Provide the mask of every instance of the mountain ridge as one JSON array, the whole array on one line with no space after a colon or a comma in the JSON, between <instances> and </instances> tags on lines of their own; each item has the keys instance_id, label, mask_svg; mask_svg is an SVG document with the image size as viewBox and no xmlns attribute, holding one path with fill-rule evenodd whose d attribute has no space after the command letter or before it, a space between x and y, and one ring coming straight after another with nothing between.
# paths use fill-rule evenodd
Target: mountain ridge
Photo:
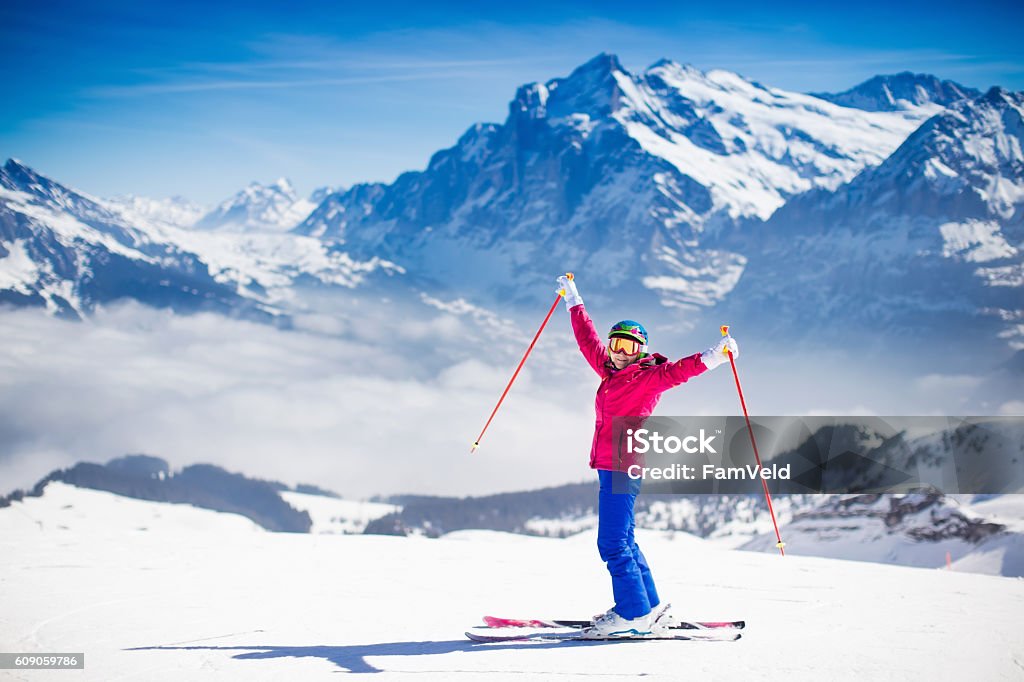
<instances>
[{"instance_id":1,"label":"mountain ridge","mask_svg":"<svg viewBox=\"0 0 1024 682\"><path fill-rule=\"evenodd\" d=\"M919 106L932 103L947 107L965 99L973 99L983 94L979 90L965 86L950 80L942 80L932 75L906 71L895 74L877 75L845 91L838 93L811 93L812 95L840 105L864 109L870 111L899 111L911 106Z\"/></svg>"},{"instance_id":2,"label":"mountain ridge","mask_svg":"<svg viewBox=\"0 0 1024 682\"><path fill-rule=\"evenodd\" d=\"M751 236L762 257L745 272L746 279L737 286L734 311L737 315L772 301L777 308L776 322L783 326L813 307L825 313L805 327L809 333L821 333L823 320L835 326L834 331L845 335L853 327L877 328L892 323L903 329L971 337L976 347L980 337L1019 350L1023 341L1018 325L1024 311L1020 304L1022 253L1024 242L1024 95L994 87L974 100L966 100L929 119L879 166L867 169L834 192L816 190L794 198Z\"/></svg>"},{"instance_id":3,"label":"mountain ridge","mask_svg":"<svg viewBox=\"0 0 1024 682\"><path fill-rule=\"evenodd\" d=\"M11 158L0 171L0 301L22 306L43 306L56 315L82 319L97 307L130 298L149 305L189 312L209 311L286 325L296 285L354 290L369 277L401 275L401 268L375 257L356 262L346 252L314 239L288 234L237 234L194 230L147 220L116 202L107 202L61 184Z\"/></svg>"},{"instance_id":4,"label":"mountain ridge","mask_svg":"<svg viewBox=\"0 0 1024 682\"><path fill-rule=\"evenodd\" d=\"M836 106L809 96L769 89L725 71L702 72L664 60L642 74L628 73L614 55L601 54L562 77L518 87L504 123L472 125L453 147L434 153L426 170L405 173L392 184L366 184L329 197L295 231L345 245L359 255L380 254L452 291L472 283L491 300L515 301L525 281L550 271L591 269L607 273L607 285L637 295L653 291L665 306L696 310L721 302L741 274L747 258L740 252L705 245L709 234L743 216L768 215L789 197L817 184L833 186L870 163L880 162L926 115L871 113ZM824 140L795 127L800 120L826 124ZM715 97L744 108L742 115L717 104Z\"/></svg>"}]
</instances>

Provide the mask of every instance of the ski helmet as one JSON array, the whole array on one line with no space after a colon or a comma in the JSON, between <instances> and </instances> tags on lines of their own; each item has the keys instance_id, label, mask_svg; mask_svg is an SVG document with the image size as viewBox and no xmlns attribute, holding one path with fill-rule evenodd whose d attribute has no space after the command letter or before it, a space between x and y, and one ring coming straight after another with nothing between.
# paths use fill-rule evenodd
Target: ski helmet
<instances>
[{"instance_id":1,"label":"ski helmet","mask_svg":"<svg viewBox=\"0 0 1024 682\"><path fill-rule=\"evenodd\" d=\"M648 345L648 335L646 329L638 322L631 320L624 320L613 325L608 335L608 338L617 337L624 337L634 339L644 346Z\"/></svg>"}]
</instances>

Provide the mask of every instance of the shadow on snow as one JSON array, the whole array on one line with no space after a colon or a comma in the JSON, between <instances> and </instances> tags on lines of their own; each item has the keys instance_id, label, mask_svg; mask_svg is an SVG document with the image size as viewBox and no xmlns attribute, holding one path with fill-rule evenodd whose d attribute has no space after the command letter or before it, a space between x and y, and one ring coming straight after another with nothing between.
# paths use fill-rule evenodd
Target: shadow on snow
<instances>
[{"instance_id":1,"label":"shadow on snow","mask_svg":"<svg viewBox=\"0 0 1024 682\"><path fill-rule=\"evenodd\" d=\"M463 640L398 642L339 646L301 646L247 645L225 646L159 646L130 648L126 651L240 651L233 658L240 660L254 660L284 658L321 658L353 673L374 673L385 672L367 662L366 657L389 656L416 656L439 655L457 652L466 652L528 649L535 650L569 646L573 647L618 644L633 640L613 641L587 641L573 640L571 644L564 642L510 642L481 644Z\"/></svg>"}]
</instances>

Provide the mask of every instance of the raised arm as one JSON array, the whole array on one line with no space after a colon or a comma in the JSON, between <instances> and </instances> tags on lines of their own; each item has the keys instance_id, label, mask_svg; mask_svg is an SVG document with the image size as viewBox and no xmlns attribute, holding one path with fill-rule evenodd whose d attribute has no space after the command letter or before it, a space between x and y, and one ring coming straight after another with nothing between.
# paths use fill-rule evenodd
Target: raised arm
<instances>
[{"instance_id":1,"label":"raised arm","mask_svg":"<svg viewBox=\"0 0 1024 682\"><path fill-rule=\"evenodd\" d=\"M608 358L604 342L597 332L592 320L586 311L574 281L565 276L558 277L559 291L564 291L564 296L566 307L570 314L571 322L578 346L581 352L594 371L603 377L606 372L605 363Z\"/></svg>"}]
</instances>

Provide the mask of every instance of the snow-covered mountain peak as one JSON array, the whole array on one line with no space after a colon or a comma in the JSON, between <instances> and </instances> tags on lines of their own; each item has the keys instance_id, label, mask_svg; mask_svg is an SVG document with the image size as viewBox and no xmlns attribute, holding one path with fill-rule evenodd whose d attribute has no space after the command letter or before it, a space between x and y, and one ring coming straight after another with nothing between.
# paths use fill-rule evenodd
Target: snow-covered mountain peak
<instances>
[{"instance_id":1,"label":"snow-covered mountain peak","mask_svg":"<svg viewBox=\"0 0 1024 682\"><path fill-rule=\"evenodd\" d=\"M817 187L834 188L867 166L878 164L929 114L919 111L909 113L870 113L829 104L811 96L768 87L721 68L707 72L663 60L635 79L635 87L622 86L629 98L617 116L646 151L671 163L680 171L711 190L715 208L734 218L748 215L766 218L790 196Z\"/></svg>"},{"instance_id":2,"label":"snow-covered mountain peak","mask_svg":"<svg viewBox=\"0 0 1024 682\"><path fill-rule=\"evenodd\" d=\"M742 274L746 258L733 250L703 244L744 220L768 217L791 197L815 188L832 189L888 157L930 113L922 111L872 112L837 105L812 96L769 87L725 70L706 71L663 59L641 73L629 73L613 54L600 54L566 76L518 87L505 123L472 126L453 147L435 153L425 171L402 174L394 184L356 188L327 198L295 231L329 240L342 240L358 254L384 256L444 285L461 289L468 252L492 264L476 275L491 291L518 292L517 278L533 278L535 271L588 266L623 273L640 290L655 290L663 305L706 307L723 300Z\"/></svg>"},{"instance_id":3,"label":"snow-covered mountain peak","mask_svg":"<svg viewBox=\"0 0 1024 682\"><path fill-rule=\"evenodd\" d=\"M643 75L647 79L660 78L669 82L678 83L690 81L703 83L714 89L725 91L729 90L751 92L756 89L764 89L763 87L736 73L723 69L713 69L704 71L690 64L682 64L669 60L660 60L646 70Z\"/></svg>"},{"instance_id":4,"label":"snow-covered mountain peak","mask_svg":"<svg viewBox=\"0 0 1024 682\"><path fill-rule=\"evenodd\" d=\"M18 305L44 306L55 314L82 318L100 305L128 297L159 307L229 312L266 320L279 315L292 301L297 280L353 289L375 270L399 271L390 264L373 258L361 263L315 239L279 234L243 235L196 231L146 216L121 201L95 198L61 184L17 162L8 161L0 171L0 300Z\"/></svg>"},{"instance_id":5,"label":"snow-covered mountain peak","mask_svg":"<svg viewBox=\"0 0 1024 682\"><path fill-rule=\"evenodd\" d=\"M562 119L567 117L583 115L595 119L605 119L615 111L622 95L620 84L622 79L629 81L633 78L623 67L615 55L602 53L574 70L568 77L551 79L545 83L532 83L520 87L510 107L511 118L544 119Z\"/></svg>"},{"instance_id":6,"label":"snow-covered mountain peak","mask_svg":"<svg viewBox=\"0 0 1024 682\"><path fill-rule=\"evenodd\" d=\"M290 180L284 177L280 177L271 186L271 188L293 198L297 195Z\"/></svg>"},{"instance_id":7,"label":"snow-covered mountain peak","mask_svg":"<svg viewBox=\"0 0 1024 682\"><path fill-rule=\"evenodd\" d=\"M499 125L487 123L479 123L467 130L459 140L456 147L460 154L463 161L470 162L480 162L487 155L489 146L501 127Z\"/></svg>"},{"instance_id":8,"label":"snow-covered mountain peak","mask_svg":"<svg viewBox=\"0 0 1024 682\"><path fill-rule=\"evenodd\" d=\"M25 175L32 173L31 169L19 159L11 157L5 163L2 170L8 175L13 176L18 174Z\"/></svg>"},{"instance_id":9,"label":"snow-covered mountain peak","mask_svg":"<svg viewBox=\"0 0 1024 682\"><path fill-rule=\"evenodd\" d=\"M240 192L222 202L196 222L197 229L248 232L278 232L290 230L310 214L315 206L310 200L299 198L289 180L283 177L268 185L253 181Z\"/></svg>"},{"instance_id":10,"label":"snow-covered mountain peak","mask_svg":"<svg viewBox=\"0 0 1024 682\"><path fill-rule=\"evenodd\" d=\"M297 197L291 183L288 179L282 177L271 183L266 185L257 181L252 181L238 194L222 202L222 206L238 202L242 196L256 200L265 200L269 197L273 197L277 195L282 195L285 199L294 201Z\"/></svg>"},{"instance_id":11,"label":"snow-covered mountain peak","mask_svg":"<svg viewBox=\"0 0 1024 682\"><path fill-rule=\"evenodd\" d=\"M879 167L858 182L875 184L884 179L902 186L904 192L922 184L931 187L930 191L948 199L940 204L932 203L929 212L956 213L947 202L977 204L976 216L1011 220L1024 202L1024 93L1015 93L999 88L993 88L976 99L962 101L925 123Z\"/></svg>"},{"instance_id":12,"label":"snow-covered mountain peak","mask_svg":"<svg viewBox=\"0 0 1024 682\"><path fill-rule=\"evenodd\" d=\"M10 158L0 171L0 188L16 193L10 197L13 201L26 207L42 208L47 211L65 212L75 220L88 224L95 222L103 223L119 220L121 207L59 183L16 160ZM134 242L138 236L135 231L119 226L106 231L120 241L125 243Z\"/></svg>"},{"instance_id":13,"label":"snow-covered mountain peak","mask_svg":"<svg viewBox=\"0 0 1024 682\"><path fill-rule=\"evenodd\" d=\"M609 83L608 79L612 77L617 73L628 73L621 63L617 55L609 53L601 53L574 69L567 78L558 79L563 87L584 90L596 86L605 85Z\"/></svg>"},{"instance_id":14,"label":"snow-covered mountain peak","mask_svg":"<svg viewBox=\"0 0 1024 682\"><path fill-rule=\"evenodd\" d=\"M942 80L930 74L917 74L907 71L896 74L875 76L849 90L839 93L815 93L815 96L842 105L870 111L904 111L922 107L928 107L935 111L964 100L974 98L981 94L979 91L948 80Z\"/></svg>"},{"instance_id":15,"label":"snow-covered mountain peak","mask_svg":"<svg viewBox=\"0 0 1024 682\"><path fill-rule=\"evenodd\" d=\"M1018 111L1018 117L1024 98L1024 93L1011 91L999 86L994 86L973 101L979 104L985 104L996 107L1009 107Z\"/></svg>"},{"instance_id":16,"label":"snow-covered mountain peak","mask_svg":"<svg viewBox=\"0 0 1024 682\"><path fill-rule=\"evenodd\" d=\"M815 334L839 333L845 340L867 329L905 330L912 319L914 331L933 330L949 339L972 344L990 343L993 354L1024 347L1022 299L1024 239L1024 94L994 89L975 99L959 102L926 121L878 167L868 168L833 193L822 191L796 196L774 215L762 231L761 259L750 267L733 295L738 306L755 312L769 302L792 301L777 312L780 320L804 319L825 311L827 323L813 330ZM949 324L964 314L969 323ZM806 270L806 263L822 264L812 272ZM789 273L802 271L806 274L794 280Z\"/></svg>"},{"instance_id":17,"label":"snow-covered mountain peak","mask_svg":"<svg viewBox=\"0 0 1024 682\"><path fill-rule=\"evenodd\" d=\"M316 188L312 191L309 197L309 201L315 205L319 205L323 201L329 196L341 190L340 188L332 186L324 186Z\"/></svg>"},{"instance_id":18,"label":"snow-covered mountain peak","mask_svg":"<svg viewBox=\"0 0 1024 682\"><path fill-rule=\"evenodd\" d=\"M654 62L646 69L645 73L649 73L661 70L665 70L675 72L691 72L698 75L702 75L703 71L688 63L680 63L668 58L661 58Z\"/></svg>"},{"instance_id":19,"label":"snow-covered mountain peak","mask_svg":"<svg viewBox=\"0 0 1024 682\"><path fill-rule=\"evenodd\" d=\"M53 182L18 160L10 158L0 170L0 185L7 189L42 195L50 199L64 203L68 202L71 194L63 186Z\"/></svg>"},{"instance_id":20,"label":"snow-covered mountain peak","mask_svg":"<svg viewBox=\"0 0 1024 682\"><path fill-rule=\"evenodd\" d=\"M135 218L165 226L190 227L206 210L179 196L163 199L152 199L131 194L111 199L101 199L53 181L17 159L10 158L0 170L0 186L10 190L24 192L27 200L48 204L52 208L66 210L77 218L88 220L94 219L111 220L122 214L130 219Z\"/></svg>"}]
</instances>

